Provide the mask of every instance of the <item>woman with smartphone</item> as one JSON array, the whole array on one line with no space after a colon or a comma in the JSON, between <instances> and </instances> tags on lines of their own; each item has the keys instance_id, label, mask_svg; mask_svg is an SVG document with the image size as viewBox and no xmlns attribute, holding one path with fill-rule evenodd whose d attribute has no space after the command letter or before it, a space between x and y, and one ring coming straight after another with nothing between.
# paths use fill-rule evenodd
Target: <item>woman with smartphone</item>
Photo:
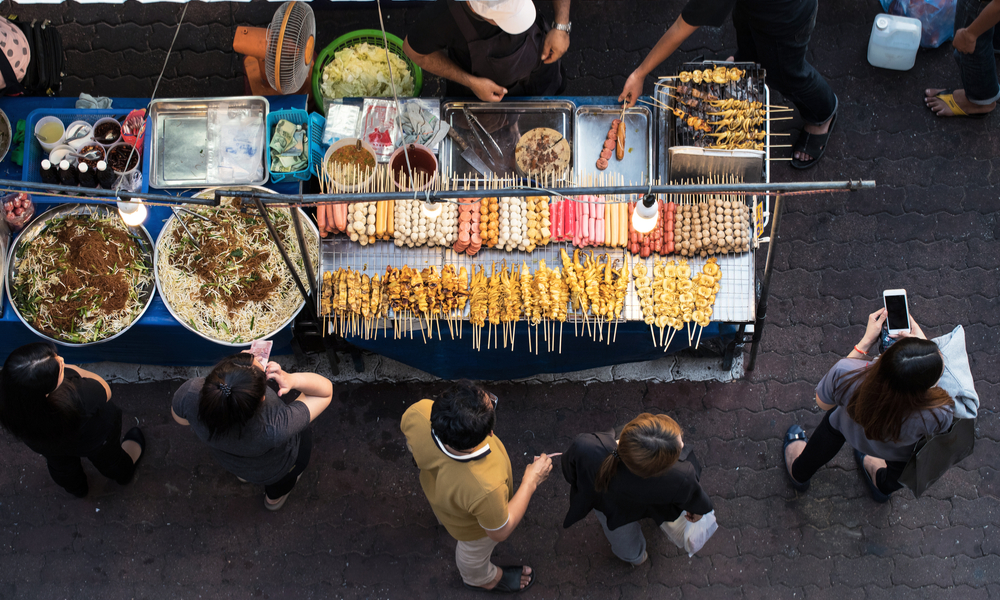
<instances>
[{"instance_id":1,"label":"woman with smartphone","mask_svg":"<svg viewBox=\"0 0 1000 600\"><path fill-rule=\"evenodd\" d=\"M45 457L51 477L69 493L80 498L86 497L89 491L88 481L80 460L85 456L101 474L124 485L132 480L135 467L143 452L145 440L139 427L132 427L122 439L122 410L111 401L111 390L106 381L92 372L66 363L51 343L37 342L19 347L8 356L0 373L0 424L34 451Z\"/></svg>"},{"instance_id":2,"label":"woman with smartphone","mask_svg":"<svg viewBox=\"0 0 1000 600\"><path fill-rule=\"evenodd\" d=\"M580 434L562 457L563 474L571 486L569 510L564 521L564 529L581 520L592 510L601 525L615 555L622 560L636 566L647 560L646 543L639 521L648 517L658 524L676 520L684 510L689 521L696 522L713 510L712 502L699 484L701 467L691 451L685 452L681 428L670 416L642 413L623 427L619 435L614 431Z\"/></svg>"},{"instance_id":3,"label":"woman with smartphone","mask_svg":"<svg viewBox=\"0 0 1000 600\"><path fill-rule=\"evenodd\" d=\"M798 425L792 425L785 435L783 449L786 472L793 488L802 492L807 491L812 475L835 456L846 441L851 446L862 478L877 502L886 502L892 492L902 487L898 480L917 443L923 436L943 432L950 426L954 412L954 401L937 383L943 371L943 359L936 345L928 340L917 323L909 316L909 331L897 334L897 341L877 358L868 356L878 339L886 318L886 308L870 314L863 339L823 377L816 389L816 403L827 413L810 438Z\"/></svg>"},{"instance_id":4,"label":"woman with smartphone","mask_svg":"<svg viewBox=\"0 0 1000 600\"><path fill-rule=\"evenodd\" d=\"M286 374L276 362L269 362L265 366L250 353L244 352L224 358L207 377L187 380L174 395L171 412L175 422L192 428L197 437L207 444L218 461L242 481L263 485L265 490L264 504L268 510L275 511L281 508L310 460L312 442L309 424L327 408L332 398L332 384L328 379L313 373ZM297 399L287 404L279 398L292 390L301 392ZM274 380L279 388L277 393L267 386L267 380Z\"/></svg>"}]
</instances>

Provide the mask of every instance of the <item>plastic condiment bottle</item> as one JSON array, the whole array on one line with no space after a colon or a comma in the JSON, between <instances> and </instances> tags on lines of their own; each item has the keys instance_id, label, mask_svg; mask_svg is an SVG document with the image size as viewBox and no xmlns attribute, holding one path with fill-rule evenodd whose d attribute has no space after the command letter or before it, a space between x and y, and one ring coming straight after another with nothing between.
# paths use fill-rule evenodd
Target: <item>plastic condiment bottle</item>
<instances>
[{"instance_id":1,"label":"plastic condiment bottle","mask_svg":"<svg viewBox=\"0 0 1000 600\"><path fill-rule=\"evenodd\" d=\"M78 177L80 185L89 188L97 188L97 180L94 172L90 170L88 164L84 163L80 163L78 166Z\"/></svg>"},{"instance_id":2,"label":"plastic condiment bottle","mask_svg":"<svg viewBox=\"0 0 1000 600\"><path fill-rule=\"evenodd\" d=\"M44 159L41 161L40 170L41 178L44 183L57 184L59 183L59 177L56 166L51 163L48 159Z\"/></svg>"},{"instance_id":3,"label":"plastic condiment bottle","mask_svg":"<svg viewBox=\"0 0 1000 600\"><path fill-rule=\"evenodd\" d=\"M117 180L116 174L110 169L105 161L100 161L97 163L96 174L98 183L105 189L113 189Z\"/></svg>"},{"instance_id":4,"label":"plastic condiment bottle","mask_svg":"<svg viewBox=\"0 0 1000 600\"><path fill-rule=\"evenodd\" d=\"M64 159L59 164L59 177L61 185L74 186L78 185L75 170L71 168L69 161Z\"/></svg>"},{"instance_id":5,"label":"plastic condiment bottle","mask_svg":"<svg viewBox=\"0 0 1000 600\"><path fill-rule=\"evenodd\" d=\"M922 28L921 21L911 18L886 14L878 14L874 21L868 49L868 60L871 65L882 68L905 71L911 69L914 65L917 51L920 43Z\"/></svg>"}]
</instances>

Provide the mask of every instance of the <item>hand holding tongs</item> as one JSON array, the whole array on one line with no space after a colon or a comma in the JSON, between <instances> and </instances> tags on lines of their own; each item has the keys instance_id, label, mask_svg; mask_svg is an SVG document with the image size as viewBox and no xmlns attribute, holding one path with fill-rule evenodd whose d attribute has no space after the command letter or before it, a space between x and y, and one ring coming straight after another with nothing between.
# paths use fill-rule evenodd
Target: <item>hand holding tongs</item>
<instances>
[{"instance_id":1,"label":"hand holding tongs","mask_svg":"<svg viewBox=\"0 0 1000 600\"><path fill-rule=\"evenodd\" d=\"M463 107L463 113L469 124L470 129L487 154L489 159L497 165L502 165L504 157L500 148L496 142L485 128L479 121L467 108ZM493 149L495 149L497 156L494 156L493 152L490 147L485 142L483 136L491 143Z\"/></svg>"}]
</instances>

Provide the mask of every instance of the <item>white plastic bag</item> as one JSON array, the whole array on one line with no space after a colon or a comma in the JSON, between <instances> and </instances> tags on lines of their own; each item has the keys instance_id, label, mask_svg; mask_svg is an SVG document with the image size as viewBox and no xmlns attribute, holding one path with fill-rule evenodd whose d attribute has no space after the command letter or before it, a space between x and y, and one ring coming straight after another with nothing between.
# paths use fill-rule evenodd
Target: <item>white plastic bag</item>
<instances>
[{"instance_id":1,"label":"white plastic bag","mask_svg":"<svg viewBox=\"0 0 1000 600\"><path fill-rule=\"evenodd\" d=\"M713 510L706 514L698 521L694 523L687 520L684 512L673 522L664 522L659 526L669 539L678 547L686 551L690 557L700 550L716 531L718 527Z\"/></svg>"}]
</instances>

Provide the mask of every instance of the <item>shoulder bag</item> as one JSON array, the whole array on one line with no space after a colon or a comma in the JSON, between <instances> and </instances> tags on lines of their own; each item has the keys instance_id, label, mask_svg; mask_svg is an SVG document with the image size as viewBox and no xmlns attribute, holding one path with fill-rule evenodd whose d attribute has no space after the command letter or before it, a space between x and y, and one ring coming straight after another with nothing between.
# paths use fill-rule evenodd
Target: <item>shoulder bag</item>
<instances>
[{"instance_id":1,"label":"shoulder bag","mask_svg":"<svg viewBox=\"0 0 1000 600\"><path fill-rule=\"evenodd\" d=\"M975 419L959 419L955 418L947 431L930 436L926 436L917 444L913 454L907 463L898 481L913 491L914 495L918 498L950 468L973 453L975 438Z\"/></svg>"}]
</instances>

